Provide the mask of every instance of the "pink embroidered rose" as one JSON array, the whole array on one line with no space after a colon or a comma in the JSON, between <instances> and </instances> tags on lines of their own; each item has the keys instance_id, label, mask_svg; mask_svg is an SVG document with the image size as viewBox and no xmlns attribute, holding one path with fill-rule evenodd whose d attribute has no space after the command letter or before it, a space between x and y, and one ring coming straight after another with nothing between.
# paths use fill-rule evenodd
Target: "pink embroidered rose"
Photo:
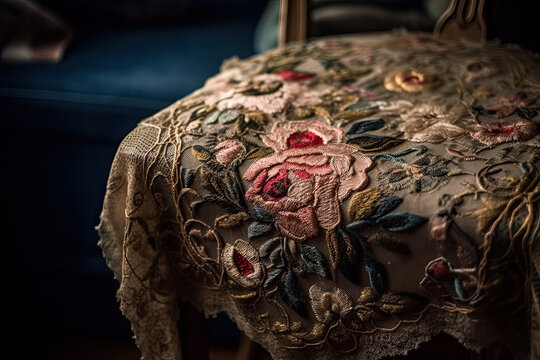
<instances>
[{"instance_id":1,"label":"pink embroidered rose","mask_svg":"<svg viewBox=\"0 0 540 360\"><path fill-rule=\"evenodd\" d=\"M223 165L226 165L230 163L234 160L239 158L243 154L244 154L246 150L244 146L240 141L236 140L224 140L216 145L214 149L214 155L217 162Z\"/></svg>"},{"instance_id":2,"label":"pink embroidered rose","mask_svg":"<svg viewBox=\"0 0 540 360\"><path fill-rule=\"evenodd\" d=\"M516 122L480 124L471 126L468 128L472 137L489 146L507 142L529 140L538 134L540 130L540 125L534 121L530 120L521 120Z\"/></svg>"},{"instance_id":3,"label":"pink embroidered rose","mask_svg":"<svg viewBox=\"0 0 540 360\"><path fill-rule=\"evenodd\" d=\"M209 106L216 105L218 109L223 110L224 109L241 108L254 111L257 110L271 114L278 113L291 106L301 106L316 105L322 102L318 92L312 91L305 85L300 84L296 82L285 81L281 76L273 74L264 74L256 76L233 87L226 88L208 97L205 102Z\"/></svg>"},{"instance_id":4,"label":"pink embroidered rose","mask_svg":"<svg viewBox=\"0 0 540 360\"><path fill-rule=\"evenodd\" d=\"M271 134L263 137L265 144L275 149L274 153L253 163L244 174L244 178L254 182L245 195L247 201L276 216L275 227L284 236L297 241L301 241L317 236L320 227L327 230L334 229L340 222L340 202L347 198L352 191L363 188L369 181L366 171L370 169L372 162L369 158L359 153L355 147L340 142L344 131L315 121L292 121L276 123L273 128Z\"/></svg>"}]
</instances>

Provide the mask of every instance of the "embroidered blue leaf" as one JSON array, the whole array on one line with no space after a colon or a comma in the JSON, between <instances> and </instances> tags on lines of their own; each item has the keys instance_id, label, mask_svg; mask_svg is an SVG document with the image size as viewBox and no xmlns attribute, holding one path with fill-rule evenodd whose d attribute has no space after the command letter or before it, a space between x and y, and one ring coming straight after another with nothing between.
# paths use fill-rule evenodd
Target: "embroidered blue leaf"
<instances>
[{"instance_id":1,"label":"embroidered blue leaf","mask_svg":"<svg viewBox=\"0 0 540 360\"><path fill-rule=\"evenodd\" d=\"M281 277L284 272L285 268L284 266L280 266L282 267L277 267L269 271L268 270L267 276L263 284L264 287L266 288L273 282L278 278Z\"/></svg>"},{"instance_id":2,"label":"embroidered blue leaf","mask_svg":"<svg viewBox=\"0 0 540 360\"><path fill-rule=\"evenodd\" d=\"M372 289L379 295L381 295L385 292L386 288L386 270L384 266L373 257L368 257L366 260L366 264L365 266Z\"/></svg>"},{"instance_id":3,"label":"embroidered blue leaf","mask_svg":"<svg viewBox=\"0 0 540 360\"><path fill-rule=\"evenodd\" d=\"M384 126L384 120L381 118L377 119L360 121L353 124L349 130L347 131L346 135L356 135L361 134L368 131L372 131L380 129Z\"/></svg>"},{"instance_id":4,"label":"embroidered blue leaf","mask_svg":"<svg viewBox=\"0 0 540 360\"><path fill-rule=\"evenodd\" d=\"M300 295L298 289L296 276L291 268L287 268L285 276L283 280L280 284L280 288L279 288L281 296L285 303L295 311L302 317L307 318L306 304L303 299Z\"/></svg>"},{"instance_id":5,"label":"embroidered blue leaf","mask_svg":"<svg viewBox=\"0 0 540 360\"><path fill-rule=\"evenodd\" d=\"M260 246L259 251L259 256L263 258L268 257L273 250L279 247L281 243L281 239L280 237L276 237L267 241L262 245Z\"/></svg>"},{"instance_id":6,"label":"embroidered blue leaf","mask_svg":"<svg viewBox=\"0 0 540 360\"><path fill-rule=\"evenodd\" d=\"M257 220L262 222L273 223L275 220L275 215L269 213L264 209L263 208L258 206L254 206L253 208L254 216Z\"/></svg>"},{"instance_id":7,"label":"embroidered blue leaf","mask_svg":"<svg viewBox=\"0 0 540 360\"><path fill-rule=\"evenodd\" d=\"M422 225L428 221L428 218L413 214L405 213L392 213L381 217L377 219L377 223L382 226L387 230L395 232L403 232L411 230L416 228Z\"/></svg>"},{"instance_id":8,"label":"embroidered blue leaf","mask_svg":"<svg viewBox=\"0 0 540 360\"><path fill-rule=\"evenodd\" d=\"M188 169L184 168L183 170L182 168L182 179L183 187L188 188L186 187L191 187L195 172L195 170L193 169Z\"/></svg>"},{"instance_id":9,"label":"embroidered blue leaf","mask_svg":"<svg viewBox=\"0 0 540 360\"><path fill-rule=\"evenodd\" d=\"M348 139L347 143L354 145L364 152L376 152L385 150L398 145L404 142L405 140L395 138L387 136L380 136L367 134Z\"/></svg>"},{"instance_id":10,"label":"embroidered blue leaf","mask_svg":"<svg viewBox=\"0 0 540 360\"><path fill-rule=\"evenodd\" d=\"M372 159L375 160L382 157L387 158L393 161L398 162L402 162L403 160L397 158L419 150L418 148L409 148L396 153L387 153L379 154L375 155Z\"/></svg>"},{"instance_id":11,"label":"embroidered blue leaf","mask_svg":"<svg viewBox=\"0 0 540 360\"><path fill-rule=\"evenodd\" d=\"M402 203L403 199L397 196L392 196L381 199L379 202L375 214L371 217L375 218L378 218L388 213L393 210Z\"/></svg>"},{"instance_id":12,"label":"embroidered blue leaf","mask_svg":"<svg viewBox=\"0 0 540 360\"><path fill-rule=\"evenodd\" d=\"M373 220L368 220L361 220L353 222L347 225L347 230L354 232L356 232L364 229L374 225L376 222Z\"/></svg>"},{"instance_id":13,"label":"embroidered blue leaf","mask_svg":"<svg viewBox=\"0 0 540 360\"><path fill-rule=\"evenodd\" d=\"M273 230L273 226L272 224L256 222L253 222L248 228L248 238L250 239L254 238L259 237Z\"/></svg>"},{"instance_id":14,"label":"embroidered blue leaf","mask_svg":"<svg viewBox=\"0 0 540 360\"><path fill-rule=\"evenodd\" d=\"M460 279L456 278L454 280L454 286L456 293L460 299L465 300L467 296L466 292Z\"/></svg>"},{"instance_id":15,"label":"embroidered blue leaf","mask_svg":"<svg viewBox=\"0 0 540 360\"><path fill-rule=\"evenodd\" d=\"M321 253L314 246L306 245L302 245L301 250L301 256L306 264L310 271L323 277L328 278L329 274L325 260Z\"/></svg>"}]
</instances>

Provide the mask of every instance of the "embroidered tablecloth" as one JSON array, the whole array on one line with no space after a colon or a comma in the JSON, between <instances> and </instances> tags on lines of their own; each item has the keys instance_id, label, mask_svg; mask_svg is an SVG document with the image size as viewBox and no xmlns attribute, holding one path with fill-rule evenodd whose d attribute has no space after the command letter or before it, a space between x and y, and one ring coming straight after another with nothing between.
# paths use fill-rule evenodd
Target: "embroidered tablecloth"
<instances>
[{"instance_id":1,"label":"embroidered tablecloth","mask_svg":"<svg viewBox=\"0 0 540 360\"><path fill-rule=\"evenodd\" d=\"M99 231L104 255L120 284L118 295L123 313L130 321L144 359L181 359L177 325L179 298L191 301L209 317L224 310L250 338L262 344L275 359L376 359L390 355L403 355L442 331L452 336L469 349L477 350L498 342L519 359L539 356L536 347L539 250L540 146L539 58L513 46L442 41L427 35L399 32L373 35L324 38L275 50L244 60L234 58L225 62L220 73L207 81L204 87L140 123L122 142L111 169Z\"/></svg>"}]
</instances>

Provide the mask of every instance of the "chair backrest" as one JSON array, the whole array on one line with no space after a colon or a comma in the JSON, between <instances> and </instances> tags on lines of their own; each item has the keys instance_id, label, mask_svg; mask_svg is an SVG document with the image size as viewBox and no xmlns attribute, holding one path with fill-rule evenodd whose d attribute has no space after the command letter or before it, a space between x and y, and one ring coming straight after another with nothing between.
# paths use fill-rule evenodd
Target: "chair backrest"
<instances>
[{"instance_id":1,"label":"chair backrest","mask_svg":"<svg viewBox=\"0 0 540 360\"><path fill-rule=\"evenodd\" d=\"M486 11L488 7L488 0L451 0L447 9L442 15L436 25L434 31L434 35L445 38L465 38L476 41L486 41L488 34L488 27L489 23L486 20ZM280 0L280 13L278 43L281 46L288 42L305 40L309 36L311 23L310 18L310 11L311 5L309 0Z\"/></svg>"}]
</instances>

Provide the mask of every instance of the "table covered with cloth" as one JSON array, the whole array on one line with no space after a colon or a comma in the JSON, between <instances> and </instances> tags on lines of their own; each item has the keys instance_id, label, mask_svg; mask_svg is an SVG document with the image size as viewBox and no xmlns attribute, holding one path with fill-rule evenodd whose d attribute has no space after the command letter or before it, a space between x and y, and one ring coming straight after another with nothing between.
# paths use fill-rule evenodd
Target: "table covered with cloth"
<instances>
[{"instance_id":1,"label":"table covered with cloth","mask_svg":"<svg viewBox=\"0 0 540 360\"><path fill-rule=\"evenodd\" d=\"M473 353L496 346L519 360L539 357L538 330L540 191L540 79L539 58L515 46L444 41L425 34L398 32L361 36L341 36L296 43L244 60L234 58L225 62L219 74L207 80L204 87L140 123L122 142L112 166L99 229L104 256L120 283L118 294L122 311L130 321L144 359L181 359L178 325L180 299L189 301L209 316L225 311L248 337L264 346L275 359L379 359L386 356L403 355L440 333L448 334Z\"/></svg>"}]
</instances>

